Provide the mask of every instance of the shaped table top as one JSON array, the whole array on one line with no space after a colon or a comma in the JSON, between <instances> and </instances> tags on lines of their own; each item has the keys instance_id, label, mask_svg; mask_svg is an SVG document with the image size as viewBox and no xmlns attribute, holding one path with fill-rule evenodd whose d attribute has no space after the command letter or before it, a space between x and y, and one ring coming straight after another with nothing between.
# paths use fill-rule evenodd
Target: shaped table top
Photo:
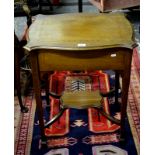
<instances>
[{"instance_id":1,"label":"shaped table top","mask_svg":"<svg viewBox=\"0 0 155 155\"><path fill-rule=\"evenodd\" d=\"M100 49L112 47L124 47L131 48L134 43L133 39L133 32L132 27L130 23L123 14L109 13L68 13L66 14L51 15L41 16L44 18L37 18L30 27L27 38L28 42L25 48L30 51L34 49L50 49L71 50L81 50Z\"/></svg>"}]
</instances>

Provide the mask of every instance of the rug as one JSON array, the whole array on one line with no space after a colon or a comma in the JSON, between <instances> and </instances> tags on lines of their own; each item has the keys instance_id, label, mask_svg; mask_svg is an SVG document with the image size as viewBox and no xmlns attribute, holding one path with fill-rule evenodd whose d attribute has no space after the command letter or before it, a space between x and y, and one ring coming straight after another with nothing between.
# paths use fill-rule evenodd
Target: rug
<instances>
[{"instance_id":1,"label":"rug","mask_svg":"<svg viewBox=\"0 0 155 155\"><path fill-rule=\"evenodd\" d=\"M28 113L21 113L20 108L18 103L18 99L16 96L15 98L14 118L14 154L17 155L29 155L30 153L31 144L32 138L32 131L34 122L34 118L36 107L36 103L33 94L32 90L29 90L29 94L27 96L23 97L23 102L28 109L29 109Z\"/></svg>"},{"instance_id":2,"label":"rug","mask_svg":"<svg viewBox=\"0 0 155 155\"><path fill-rule=\"evenodd\" d=\"M131 79L129 91L128 108L127 110L128 114L128 120L126 120L126 127L127 143L123 145L120 145L118 137L119 135L119 127L115 126L114 131L104 132L106 128L108 130L108 126L105 122L103 116L98 115L98 112L91 109L87 110L81 110L71 109L67 111L63 117L56 122L53 129L51 129L50 134L57 134L61 133L61 135L58 135L48 140L48 147L50 148L45 149L41 148L40 141L39 126L37 115L36 113L34 117L35 109L35 104L31 104L36 101L34 101L32 92L25 99L25 104L30 108L29 113L25 114L20 114L20 119L19 123L16 128L18 128L16 133L15 142L15 154L30 155L28 154L35 155L52 155L56 154L65 155L69 154L80 155L90 154L88 155L113 154L125 155L127 154L131 155L135 155L139 154L139 113L139 69L139 54L135 48L133 55L131 74ZM79 77L79 73L75 75L75 74L63 72L58 72L53 75L53 86L50 88L55 90L55 84L54 80L58 79L57 82L64 84L64 79L62 75L70 74L66 80L65 89L73 91L79 90L81 91L94 89L98 88L97 82L95 82L98 76L102 80L106 78L102 76L107 76L109 80L109 86L113 88L114 80L114 76L112 71L108 71L104 72L97 71L89 74L88 72L82 73ZM46 122L53 114L52 112L46 110L47 105L46 102L44 92L42 92L42 96L44 111L44 118ZM113 100L115 99L111 98L107 99L103 102L104 106L109 105L109 102L111 107L114 107ZM102 90L105 91L109 89L106 85L102 85ZM57 105L57 101L51 100L51 106ZM61 92L64 87L59 85L57 92ZM116 117L120 117L119 110L113 114ZM104 125L105 123L104 129L99 128ZM60 126L61 123L64 125ZM114 124L110 124L110 126Z\"/></svg>"}]
</instances>

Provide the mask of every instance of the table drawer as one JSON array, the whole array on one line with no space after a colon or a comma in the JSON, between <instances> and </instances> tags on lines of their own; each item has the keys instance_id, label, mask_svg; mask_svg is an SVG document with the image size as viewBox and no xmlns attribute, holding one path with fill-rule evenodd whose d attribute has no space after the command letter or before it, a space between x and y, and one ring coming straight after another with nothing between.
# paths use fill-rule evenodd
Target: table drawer
<instances>
[{"instance_id":1,"label":"table drawer","mask_svg":"<svg viewBox=\"0 0 155 155\"><path fill-rule=\"evenodd\" d=\"M125 58L129 53L130 52L122 51L116 51L118 52L110 51L112 52L104 51L106 52L98 51L58 51L48 52L48 50L46 51L39 52L38 58L39 62L40 71L60 70L90 70L107 69L120 70L124 69L124 64Z\"/></svg>"}]
</instances>

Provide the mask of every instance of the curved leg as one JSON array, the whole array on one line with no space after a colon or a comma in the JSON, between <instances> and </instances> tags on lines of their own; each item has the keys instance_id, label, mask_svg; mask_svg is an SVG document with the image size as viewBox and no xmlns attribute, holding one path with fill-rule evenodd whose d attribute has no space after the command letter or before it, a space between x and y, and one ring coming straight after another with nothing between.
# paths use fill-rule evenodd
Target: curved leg
<instances>
[{"instance_id":1,"label":"curved leg","mask_svg":"<svg viewBox=\"0 0 155 155\"><path fill-rule=\"evenodd\" d=\"M53 92L49 92L49 95L57 99L60 99L62 95L62 94L59 95Z\"/></svg>"},{"instance_id":2,"label":"curved leg","mask_svg":"<svg viewBox=\"0 0 155 155\"><path fill-rule=\"evenodd\" d=\"M105 112L103 108L97 108L101 114L107 118L109 120L116 124L120 125L121 121L117 119Z\"/></svg>"},{"instance_id":3,"label":"curved leg","mask_svg":"<svg viewBox=\"0 0 155 155\"><path fill-rule=\"evenodd\" d=\"M115 91L116 93L115 89L110 90L109 92L105 93L100 92L100 95L103 97L109 97L114 96Z\"/></svg>"},{"instance_id":4,"label":"curved leg","mask_svg":"<svg viewBox=\"0 0 155 155\"><path fill-rule=\"evenodd\" d=\"M19 102L19 103L21 110L22 113L27 113L29 109L23 105L21 96L21 92L20 79L20 67L19 60L18 49L20 53L20 48L18 40L16 37L17 36L14 36L15 38L14 37L15 41L15 50L14 48L15 54L14 63L15 77L15 86L17 90L17 94Z\"/></svg>"},{"instance_id":5,"label":"curved leg","mask_svg":"<svg viewBox=\"0 0 155 155\"><path fill-rule=\"evenodd\" d=\"M50 121L46 123L44 127L46 128L50 126L52 124L59 118L60 118L60 115L61 117L63 113L66 109L67 108L62 108L58 114L53 117Z\"/></svg>"},{"instance_id":6,"label":"curved leg","mask_svg":"<svg viewBox=\"0 0 155 155\"><path fill-rule=\"evenodd\" d=\"M18 99L20 107L22 113L27 113L29 109L23 105L21 95L21 94L20 79L19 81L20 77L20 75L17 75L17 74L21 74L19 73L21 72L17 73L18 72L16 68L16 70L15 73L16 71L16 77L15 75L16 83L15 81L16 86Z\"/></svg>"},{"instance_id":7,"label":"curved leg","mask_svg":"<svg viewBox=\"0 0 155 155\"><path fill-rule=\"evenodd\" d=\"M16 83L17 94L19 102L19 103L21 110L22 113L27 113L29 109L23 105L22 101L21 94L20 81L17 80ZM19 78L15 78L17 79ZM20 73L19 72L19 74L20 74ZM17 76L18 76L18 75L17 74ZM17 83L17 81L18 81L18 82Z\"/></svg>"}]
</instances>

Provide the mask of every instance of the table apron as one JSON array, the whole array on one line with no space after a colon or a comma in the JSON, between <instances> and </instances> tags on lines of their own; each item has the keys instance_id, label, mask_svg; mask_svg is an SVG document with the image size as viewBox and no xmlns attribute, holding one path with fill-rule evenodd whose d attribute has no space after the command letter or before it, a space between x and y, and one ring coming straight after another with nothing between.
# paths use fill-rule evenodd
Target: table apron
<instances>
[{"instance_id":1,"label":"table apron","mask_svg":"<svg viewBox=\"0 0 155 155\"><path fill-rule=\"evenodd\" d=\"M84 52L86 53L75 51L77 52L72 53L66 52L62 53L58 52L39 52L38 54L38 58L39 70L42 71L61 70L96 70L100 69L104 70L106 69L119 70L123 70L126 68L125 63L127 66L131 64L126 64L125 61L129 54L132 54L129 52L124 51L114 52L105 53L99 52L92 52L90 55L90 52Z\"/></svg>"}]
</instances>

